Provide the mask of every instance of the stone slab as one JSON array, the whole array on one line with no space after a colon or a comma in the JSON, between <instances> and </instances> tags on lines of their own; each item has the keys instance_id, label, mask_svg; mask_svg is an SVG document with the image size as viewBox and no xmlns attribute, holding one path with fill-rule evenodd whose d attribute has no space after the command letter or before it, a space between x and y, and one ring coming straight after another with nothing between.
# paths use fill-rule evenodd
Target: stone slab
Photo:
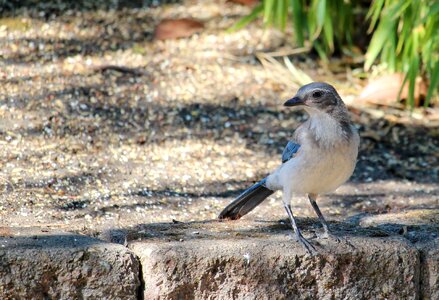
<instances>
[{"instance_id":1,"label":"stone slab","mask_svg":"<svg viewBox=\"0 0 439 300\"><path fill-rule=\"evenodd\" d=\"M399 212L376 215L365 215L356 219L359 226L366 227L372 226L385 231L390 234L395 234L399 233L414 244L420 253L420 299L439 299L439 209L412 209Z\"/></svg>"},{"instance_id":2,"label":"stone slab","mask_svg":"<svg viewBox=\"0 0 439 300\"><path fill-rule=\"evenodd\" d=\"M420 291L421 299L439 299L439 237L429 242L418 245L419 250L421 254L421 289Z\"/></svg>"},{"instance_id":3,"label":"stone slab","mask_svg":"<svg viewBox=\"0 0 439 300\"><path fill-rule=\"evenodd\" d=\"M0 291L1 299L137 299L140 284L139 273L139 263L135 256L124 246L106 242L85 236L53 230L37 228L11 228L1 227L0 232Z\"/></svg>"},{"instance_id":4,"label":"stone slab","mask_svg":"<svg viewBox=\"0 0 439 300\"><path fill-rule=\"evenodd\" d=\"M416 248L407 240L398 236L388 236L380 230L337 228L337 234L342 237L340 242L316 238L310 239L320 253L315 256L309 255L291 236L287 225L270 222L250 222L241 220L234 222L211 222L176 224L156 224L148 225L126 232L125 238L128 242L128 247L140 258L145 286L144 295L145 299L417 299L419 291L419 274L420 256ZM313 236L312 230L306 230L304 235ZM114 232L114 236L121 238L121 232Z\"/></svg>"}]
</instances>

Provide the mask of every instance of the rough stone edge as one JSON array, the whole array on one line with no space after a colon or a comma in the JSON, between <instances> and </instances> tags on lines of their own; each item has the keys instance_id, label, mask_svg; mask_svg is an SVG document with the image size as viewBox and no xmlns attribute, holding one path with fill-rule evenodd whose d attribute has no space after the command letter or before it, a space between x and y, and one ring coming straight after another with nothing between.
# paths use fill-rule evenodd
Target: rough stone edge
<instances>
[{"instance_id":1,"label":"rough stone edge","mask_svg":"<svg viewBox=\"0 0 439 300\"><path fill-rule=\"evenodd\" d=\"M420 244L413 243L406 239L409 245L418 251L419 257L418 270L419 278L417 290L417 299L423 299L430 294L430 286L426 287L426 274L428 266L426 266L426 260L431 251L439 254L439 239ZM139 267L139 272L138 276L140 283L139 287L137 289L137 299L144 300L145 282L143 276L143 271L144 265L141 259L129 246L129 245L120 241L115 241L108 238L108 236L102 236L98 239L107 243L121 245L125 247L132 255L133 258L138 261ZM151 242L151 244L155 244L155 242ZM436 292L439 294L439 291Z\"/></svg>"},{"instance_id":2,"label":"rough stone edge","mask_svg":"<svg viewBox=\"0 0 439 300\"><path fill-rule=\"evenodd\" d=\"M414 299L421 299L419 298L421 291L420 292L421 285L420 287L421 279L421 268L420 253L416 246L408 240L399 236L389 236L388 239L394 238L398 239L406 245L408 249L410 249L416 257L416 262L413 271L414 271L413 276L415 278L413 281L414 287L413 285L414 291ZM154 250L158 250L164 244L168 244L168 242L158 241L153 241L149 242L148 241L150 249L145 250L152 253ZM128 244L128 246L134 253L138 252L134 249L137 247L144 247L137 245L143 241L139 240L133 240L131 244ZM148 266L148 262L145 262L145 256L142 260L139 256L140 264L142 267ZM303 256L304 254L300 246L301 245L297 245L298 251L298 256ZM163 295L156 298L160 300ZM144 273L142 271L142 276L143 278ZM140 279L144 282L144 278ZM253 240L259 240L257 238Z\"/></svg>"},{"instance_id":3,"label":"rough stone edge","mask_svg":"<svg viewBox=\"0 0 439 300\"><path fill-rule=\"evenodd\" d=\"M73 252L95 252L96 250L106 257L108 254L107 250L111 248L118 248L120 249L117 255L110 255L115 259L121 254L126 255L131 260L133 264L138 266L136 270L132 270L132 281L128 280L136 287L133 294L130 294L136 299L144 299L139 297L139 295L143 295L143 288L142 283L143 281L141 261L135 253L125 245L121 243L117 243L100 238L82 235L75 232L55 230L50 230L38 227L12 227L5 231L1 232L0 239L8 240L10 238L32 239L38 241L32 246L26 245L22 246L20 241L16 242L16 245L11 245L10 247L0 248L0 252L7 254L10 250L19 253L29 251L37 251L45 241L53 236L64 235L69 239L66 245L63 244L59 247L53 247L53 243L50 243L47 251L47 257L56 256L60 253ZM84 245L78 246L67 244L71 242L71 238L75 239L75 237L86 240ZM58 262L54 267L54 269L58 269L59 265ZM104 279L105 275L99 275L100 279ZM114 274L121 274L119 271ZM62 250L65 246L67 250ZM5 299L13 299L9 297Z\"/></svg>"},{"instance_id":4,"label":"rough stone edge","mask_svg":"<svg viewBox=\"0 0 439 300\"><path fill-rule=\"evenodd\" d=\"M419 270L420 268L419 292L418 299L439 299L439 261L436 261L436 269L438 272L431 283L432 278L428 275L431 267L430 263L434 263L434 257L439 258L439 237L431 241L415 245L419 253L420 259L420 263ZM436 291L433 287L437 287Z\"/></svg>"},{"instance_id":5,"label":"rough stone edge","mask_svg":"<svg viewBox=\"0 0 439 300\"><path fill-rule=\"evenodd\" d=\"M417 268L417 273L419 277L418 284L416 288L417 292L417 299L425 299L426 293L430 293L430 290L425 290L425 275L427 266L425 264L429 249L436 247L438 254L439 252L439 239L425 243L420 244L414 243L407 239L403 239L408 243L409 246L414 248L418 252L419 258ZM115 239L115 236L106 235L109 233L103 233L105 234L100 236L101 240L105 241L109 243L122 244L133 254L134 258L138 261L139 265L139 275L140 285L138 291L137 298L141 300L145 299L144 295L145 287L145 281L143 277L143 271L144 265L141 258L129 247L129 242ZM152 242L150 243L154 244L157 242Z\"/></svg>"}]
</instances>

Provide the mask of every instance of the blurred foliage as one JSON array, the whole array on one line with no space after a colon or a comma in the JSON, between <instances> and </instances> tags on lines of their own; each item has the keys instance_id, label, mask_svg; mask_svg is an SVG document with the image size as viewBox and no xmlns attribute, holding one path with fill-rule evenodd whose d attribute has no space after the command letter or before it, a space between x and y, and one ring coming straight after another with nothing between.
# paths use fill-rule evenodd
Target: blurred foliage
<instances>
[{"instance_id":1,"label":"blurred foliage","mask_svg":"<svg viewBox=\"0 0 439 300\"><path fill-rule=\"evenodd\" d=\"M390 71L401 71L406 74L404 82L409 81L409 97L408 101L413 108L414 104L415 83L418 76L427 76L430 81L430 85L424 105L427 106L433 95L437 90L439 82L439 2L434 0L422 0L418 1L402 0L376 0L372 4L369 10L368 18L371 20L370 29L373 35L366 54L365 69L368 70L379 55L382 62L386 63L387 67Z\"/></svg>"},{"instance_id":2,"label":"blurred foliage","mask_svg":"<svg viewBox=\"0 0 439 300\"><path fill-rule=\"evenodd\" d=\"M366 51L365 69L369 70L379 57L381 63L391 72L402 71L405 75L404 83L408 81L409 85L409 93L408 102L413 109L416 78L420 76L429 81L429 88L424 106L428 106L432 98L438 92L439 76L439 2L435 0L376 0L368 7L364 7L364 2L352 0L263 0L259 5L255 6L251 13L235 24L230 30L235 30L241 28L262 15L265 26L274 26L282 30L286 30L287 20L291 17L297 45L303 47L306 43L315 50L323 60L336 51L350 53L354 43L359 42L353 38L367 36L366 31L355 36L355 31L361 29L364 22L370 21L369 33L372 37ZM360 13L368 8L367 17Z\"/></svg>"}]
</instances>

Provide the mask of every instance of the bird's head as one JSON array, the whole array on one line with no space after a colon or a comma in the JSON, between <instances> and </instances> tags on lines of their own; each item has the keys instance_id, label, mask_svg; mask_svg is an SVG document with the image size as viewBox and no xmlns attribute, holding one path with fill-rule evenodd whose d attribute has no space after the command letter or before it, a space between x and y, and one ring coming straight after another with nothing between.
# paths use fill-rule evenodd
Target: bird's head
<instances>
[{"instance_id":1,"label":"bird's head","mask_svg":"<svg viewBox=\"0 0 439 300\"><path fill-rule=\"evenodd\" d=\"M311 123L318 136L320 141L327 140L329 144L336 140L341 136L348 142L353 133L349 113L345 105L340 97L334 87L326 83L318 82L314 82L301 87L293 98L285 102L284 106L291 107L300 107L306 110L310 117ZM327 130L334 124L337 125L333 135L327 135L332 130Z\"/></svg>"},{"instance_id":2,"label":"bird's head","mask_svg":"<svg viewBox=\"0 0 439 300\"><path fill-rule=\"evenodd\" d=\"M300 88L295 96L284 103L284 106L291 107L302 107L311 114L314 112L325 112L330 114L338 109L336 108L344 109L345 107L343 102L334 87L326 83L320 82L315 82L305 85Z\"/></svg>"}]
</instances>

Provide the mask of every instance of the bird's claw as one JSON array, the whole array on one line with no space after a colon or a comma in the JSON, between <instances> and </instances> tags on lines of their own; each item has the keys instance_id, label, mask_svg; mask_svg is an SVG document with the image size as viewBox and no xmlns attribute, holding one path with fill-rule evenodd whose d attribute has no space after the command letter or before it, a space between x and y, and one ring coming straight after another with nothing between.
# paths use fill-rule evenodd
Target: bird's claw
<instances>
[{"instance_id":1,"label":"bird's claw","mask_svg":"<svg viewBox=\"0 0 439 300\"><path fill-rule=\"evenodd\" d=\"M324 231L324 233L317 235L318 238L323 239L329 239L333 240L338 243L342 242L341 241L340 238L333 234L329 231Z\"/></svg>"},{"instance_id":2,"label":"bird's claw","mask_svg":"<svg viewBox=\"0 0 439 300\"><path fill-rule=\"evenodd\" d=\"M336 243L340 243L342 242L344 243L353 249L355 249L355 247L350 243L348 239L344 238L340 238L329 231L325 231L324 233L317 235L318 238L323 239L329 239L335 241Z\"/></svg>"},{"instance_id":3,"label":"bird's claw","mask_svg":"<svg viewBox=\"0 0 439 300\"><path fill-rule=\"evenodd\" d=\"M307 251L311 256L313 256L317 254L317 250L316 249L307 239L303 237L303 235L299 233L300 234L296 234L295 237L296 241L298 241Z\"/></svg>"}]
</instances>

